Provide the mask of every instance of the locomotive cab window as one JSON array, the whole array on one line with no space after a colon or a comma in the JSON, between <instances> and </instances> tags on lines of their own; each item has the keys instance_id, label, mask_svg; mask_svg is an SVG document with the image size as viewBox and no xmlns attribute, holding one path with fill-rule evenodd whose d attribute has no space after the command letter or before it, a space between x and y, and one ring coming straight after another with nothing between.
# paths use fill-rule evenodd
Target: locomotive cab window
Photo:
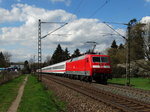
<instances>
[{"instance_id":1,"label":"locomotive cab window","mask_svg":"<svg viewBox=\"0 0 150 112\"><path fill-rule=\"evenodd\" d=\"M99 57L101 58L101 62L107 62L105 63L109 62L109 61L108 57Z\"/></svg>"},{"instance_id":2,"label":"locomotive cab window","mask_svg":"<svg viewBox=\"0 0 150 112\"><path fill-rule=\"evenodd\" d=\"M93 57L93 62L100 62L100 57Z\"/></svg>"},{"instance_id":3,"label":"locomotive cab window","mask_svg":"<svg viewBox=\"0 0 150 112\"><path fill-rule=\"evenodd\" d=\"M94 57L92 58L94 63L97 62L102 62L106 63L110 61L109 60L108 57Z\"/></svg>"}]
</instances>

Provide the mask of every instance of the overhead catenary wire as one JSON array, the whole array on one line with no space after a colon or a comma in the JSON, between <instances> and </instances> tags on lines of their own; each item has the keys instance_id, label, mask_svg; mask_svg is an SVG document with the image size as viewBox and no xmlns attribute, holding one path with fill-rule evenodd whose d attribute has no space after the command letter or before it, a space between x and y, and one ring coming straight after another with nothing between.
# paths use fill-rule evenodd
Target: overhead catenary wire
<instances>
[{"instance_id":1,"label":"overhead catenary wire","mask_svg":"<svg viewBox=\"0 0 150 112\"><path fill-rule=\"evenodd\" d=\"M51 34L60 29L69 23L65 23L65 24L61 26L54 30L42 37L40 38L42 39L46 37Z\"/></svg>"},{"instance_id":2,"label":"overhead catenary wire","mask_svg":"<svg viewBox=\"0 0 150 112\"><path fill-rule=\"evenodd\" d=\"M77 13L79 13L81 5L82 5L84 0L82 0L80 1L78 6L74 12ZM71 22L73 21L69 22L66 24L61 27L63 27L68 24L73 23ZM47 36L51 34L52 33L48 34L42 37L46 38L44 37ZM71 21L73 18L73 14L71 17ZM59 27L59 29L60 29L60 28ZM57 30L57 29L56 28L56 30ZM53 34L53 31L52 32Z\"/></svg>"},{"instance_id":3,"label":"overhead catenary wire","mask_svg":"<svg viewBox=\"0 0 150 112\"><path fill-rule=\"evenodd\" d=\"M53 31L42 37L44 38L49 35L53 33L66 25L71 23L73 22L70 22L66 23L60 27ZM80 8L84 0L81 0L79 3L79 4L75 12L75 13L80 11ZM63 23L65 22L61 22L59 23ZM72 18L73 20L73 15ZM51 21L51 23L52 23L52 22ZM55 22L54 21L54 23L55 23Z\"/></svg>"},{"instance_id":4,"label":"overhead catenary wire","mask_svg":"<svg viewBox=\"0 0 150 112\"><path fill-rule=\"evenodd\" d=\"M125 23L121 23L109 22L101 22L103 23L115 32L118 34L115 34L105 34L102 36L111 35L115 35L119 34L118 35L125 39L126 41L127 39L126 38L114 29L109 25L107 23L119 24L123 24ZM107 5L110 0L106 0L103 4L94 11L94 13L92 13L89 17L89 18L93 16L106 5ZM68 22L70 23L67 23L54 30L46 35L41 38L44 38L49 35L60 29L66 25L71 23L73 22ZM79 11L79 7L80 8L82 3L83 3L84 0L81 0L78 6L76 11ZM51 22L49 23L53 23L55 22ZM44 23L44 22L43 21L43 23ZM61 22L60 21L60 23L61 23ZM63 23L63 22L62 21L62 23Z\"/></svg>"},{"instance_id":5,"label":"overhead catenary wire","mask_svg":"<svg viewBox=\"0 0 150 112\"><path fill-rule=\"evenodd\" d=\"M106 0L101 6L97 8L98 9L93 12L95 13L93 13L88 17L91 18L93 16L101 9L107 4L109 4L107 3L111 0ZM80 9L78 8L80 8L82 3L83 3L84 0L81 0L78 7L76 11ZM72 22L68 22L68 24L73 23L73 20ZM73 18L73 14L71 18L72 20Z\"/></svg>"},{"instance_id":6,"label":"overhead catenary wire","mask_svg":"<svg viewBox=\"0 0 150 112\"><path fill-rule=\"evenodd\" d=\"M100 10L106 5L107 5L110 0L106 0L103 4L94 11L88 18L91 18L92 17Z\"/></svg>"},{"instance_id":7,"label":"overhead catenary wire","mask_svg":"<svg viewBox=\"0 0 150 112\"><path fill-rule=\"evenodd\" d=\"M100 10L106 5L107 5L110 0L106 0L103 4L94 11L89 17L90 19L92 17ZM79 3L78 8L77 6L76 12L79 12L80 10L80 8L84 0L81 0ZM49 34L46 35L42 37L45 38L45 36L51 35ZM72 23L73 22L68 22L68 24ZM66 25L67 25L66 23L63 27ZM73 15L72 18L73 20ZM52 33L53 33L53 32L52 31Z\"/></svg>"},{"instance_id":8,"label":"overhead catenary wire","mask_svg":"<svg viewBox=\"0 0 150 112\"><path fill-rule=\"evenodd\" d=\"M101 22L103 23L115 32L124 39L127 40L127 38L126 37L122 35L117 31L105 22Z\"/></svg>"},{"instance_id":9,"label":"overhead catenary wire","mask_svg":"<svg viewBox=\"0 0 150 112\"><path fill-rule=\"evenodd\" d=\"M103 23L115 24L128 25L126 23L122 23L116 22L106 22L106 21Z\"/></svg>"},{"instance_id":10,"label":"overhead catenary wire","mask_svg":"<svg viewBox=\"0 0 150 112\"><path fill-rule=\"evenodd\" d=\"M99 7L94 11L94 13L93 13L89 16L89 18L95 15L100 9L102 9L105 5L108 4L108 3L110 0L107 0ZM56 31L60 29L69 23L63 25L58 28L47 34L41 38L45 38L47 36L55 32ZM79 2L79 4L76 10L76 12L80 11L80 8L84 0L82 0ZM41 22L41 23L52 23L53 24L53 23L56 23L56 22ZM26 14L29 15L35 18L38 19L38 18L30 14ZM59 22L59 24L63 24L64 22ZM58 23L58 22L57 22ZM70 23L70 22L69 22ZM109 27L110 27L110 26Z\"/></svg>"},{"instance_id":11,"label":"overhead catenary wire","mask_svg":"<svg viewBox=\"0 0 150 112\"><path fill-rule=\"evenodd\" d=\"M77 8L76 7L75 14L78 14L79 13L81 9L80 10L82 3L83 5L83 1L85 0L80 0L80 1Z\"/></svg>"}]
</instances>

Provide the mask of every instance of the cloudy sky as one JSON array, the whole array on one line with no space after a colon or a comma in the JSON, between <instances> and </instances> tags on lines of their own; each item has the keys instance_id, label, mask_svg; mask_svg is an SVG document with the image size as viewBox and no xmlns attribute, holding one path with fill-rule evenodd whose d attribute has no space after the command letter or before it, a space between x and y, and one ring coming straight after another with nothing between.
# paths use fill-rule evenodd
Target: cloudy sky
<instances>
[{"instance_id":1,"label":"cloudy sky","mask_svg":"<svg viewBox=\"0 0 150 112\"><path fill-rule=\"evenodd\" d=\"M0 51L6 51L11 53L12 57L11 61L24 61L34 56L35 56L37 60L37 51L38 29L38 21L40 18L42 22L64 22L68 24L59 30L48 36L42 40L42 44L43 58L47 56L52 54L58 44L62 44L61 45L64 50L67 47L71 54L77 47L83 52L89 49L91 45L85 43L88 41L94 41L98 43L95 51L103 51L110 47L111 44L114 39L117 41L117 44L123 43L124 41L120 36L116 35L107 35L110 34L116 34L111 29L102 22L109 22L128 23L131 19L135 18L139 21L143 20L146 21L150 19L150 0L0 0ZM43 36L61 26L63 24L42 24L42 36ZM109 24L109 25L121 34L125 36L126 26L119 24Z\"/></svg>"}]
</instances>

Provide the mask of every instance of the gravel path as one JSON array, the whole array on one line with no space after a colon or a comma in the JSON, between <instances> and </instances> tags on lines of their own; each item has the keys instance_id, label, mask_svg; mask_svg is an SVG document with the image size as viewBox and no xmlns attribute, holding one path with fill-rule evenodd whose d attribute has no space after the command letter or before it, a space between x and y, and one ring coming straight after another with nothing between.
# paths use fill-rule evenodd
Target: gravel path
<instances>
[{"instance_id":1,"label":"gravel path","mask_svg":"<svg viewBox=\"0 0 150 112\"><path fill-rule=\"evenodd\" d=\"M16 98L12 103L12 104L9 108L7 112L17 112L18 107L21 100L21 98L23 94L24 88L28 78L28 76L26 76L22 84L19 89L18 94Z\"/></svg>"},{"instance_id":2,"label":"gravel path","mask_svg":"<svg viewBox=\"0 0 150 112\"><path fill-rule=\"evenodd\" d=\"M118 112L118 110L114 109L110 108L112 107L107 106L104 104L100 102L94 100L81 94L77 92L67 88L61 85L56 83L51 80L45 78L44 77L42 81L46 84L48 88L54 91L56 95L60 97L63 101L67 102L67 111L70 112Z\"/></svg>"}]
</instances>

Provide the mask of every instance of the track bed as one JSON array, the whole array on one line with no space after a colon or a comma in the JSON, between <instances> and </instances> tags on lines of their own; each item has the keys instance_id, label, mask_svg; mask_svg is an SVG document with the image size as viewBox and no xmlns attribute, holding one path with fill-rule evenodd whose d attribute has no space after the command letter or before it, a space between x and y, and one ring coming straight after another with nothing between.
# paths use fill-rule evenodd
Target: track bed
<instances>
[{"instance_id":1,"label":"track bed","mask_svg":"<svg viewBox=\"0 0 150 112\"><path fill-rule=\"evenodd\" d=\"M43 79L48 81L49 80L54 82L60 85L70 89L79 93L96 101L104 104L116 110L124 112L149 112L150 110L150 105L147 103L143 102L127 97L112 93L113 92L103 91L105 90L98 89L95 87L93 87L93 84L91 84L74 80L72 80L60 77L57 77L49 75L48 76L44 76Z\"/></svg>"}]
</instances>

